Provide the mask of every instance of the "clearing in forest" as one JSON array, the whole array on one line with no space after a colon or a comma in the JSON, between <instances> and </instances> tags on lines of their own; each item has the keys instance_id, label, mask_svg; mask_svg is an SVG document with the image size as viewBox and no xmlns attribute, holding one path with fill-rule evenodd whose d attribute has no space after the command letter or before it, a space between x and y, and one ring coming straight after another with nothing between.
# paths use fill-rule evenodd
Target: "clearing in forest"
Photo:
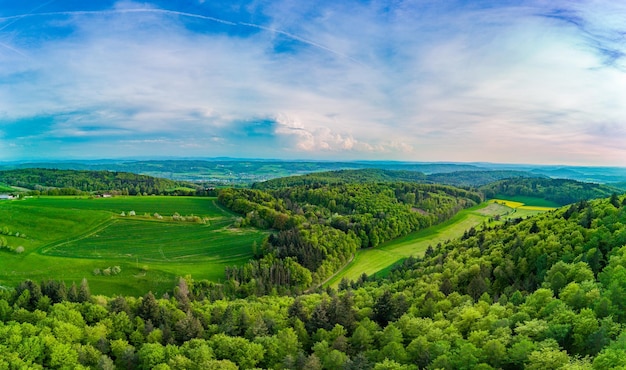
<instances>
[{"instance_id":1,"label":"clearing in forest","mask_svg":"<svg viewBox=\"0 0 626 370\"><path fill-rule=\"evenodd\" d=\"M463 236L464 232L473 227L478 227L484 223L492 221L494 217L499 216L506 218L511 215L523 217L555 209L550 207L543 207L529 206L534 209L525 208L524 203L499 200L494 200L461 211L448 221L388 242L378 247L358 250L352 260L347 265L324 284L336 287L344 277L350 280L357 280L364 272L368 275L387 273L393 265L411 256L422 255L430 245L434 247L438 244Z\"/></svg>"},{"instance_id":2,"label":"clearing in forest","mask_svg":"<svg viewBox=\"0 0 626 370\"><path fill-rule=\"evenodd\" d=\"M252 256L252 244L261 242L266 233L250 228L239 229L232 226L237 216L219 206L215 198L193 197L149 197L84 198L68 197L44 197L2 202L0 206L0 229L6 228L7 234L2 235L11 247L23 246L24 252L20 254L6 250L0 250L0 284L10 286L26 279L38 281L52 279L79 284L82 278L88 278L92 293L111 295L141 295L150 290L161 294L175 285L177 276L191 275L196 279L207 279L215 281L223 279L225 266L246 263ZM122 272L111 274L114 266L119 266Z\"/></svg>"}]
</instances>

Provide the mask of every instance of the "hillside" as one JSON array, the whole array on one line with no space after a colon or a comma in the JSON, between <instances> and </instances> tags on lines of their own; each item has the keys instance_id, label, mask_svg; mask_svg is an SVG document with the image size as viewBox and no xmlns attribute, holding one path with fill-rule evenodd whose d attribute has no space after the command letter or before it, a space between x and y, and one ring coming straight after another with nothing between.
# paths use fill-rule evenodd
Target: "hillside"
<instances>
[{"instance_id":1,"label":"hillside","mask_svg":"<svg viewBox=\"0 0 626 370\"><path fill-rule=\"evenodd\" d=\"M0 165L0 169L44 168L54 169L129 172L183 181L198 181L222 185L244 185L276 178L319 172L353 169L366 169L370 168L429 173L439 173L461 171L485 170L485 168L473 165L446 163L426 163L383 161L340 162L330 161L294 161L251 159L216 158L209 160L190 159L186 160L111 161L104 160L98 161L66 161L22 163Z\"/></svg>"},{"instance_id":2,"label":"hillside","mask_svg":"<svg viewBox=\"0 0 626 370\"><path fill-rule=\"evenodd\" d=\"M432 183L450 185L459 187L474 188L502 179L536 176L528 172L503 170L485 171L474 170L470 171L451 171L439 173L426 174L421 172L402 170L380 169L361 169L359 170L344 170L324 172L279 178L253 184L251 188L262 189L277 189L291 186L308 185L325 185L347 183L386 182L409 182Z\"/></svg>"},{"instance_id":3,"label":"hillside","mask_svg":"<svg viewBox=\"0 0 626 370\"><path fill-rule=\"evenodd\" d=\"M363 276L358 282L340 284L341 290L300 295L296 297L272 296L224 300L222 288L182 279L169 296L159 300L150 293L139 299L120 297L90 297L87 282L70 288L50 282L38 283L26 281L15 290L0 290L0 362L6 367L115 366L127 368L214 368L419 369L610 369L626 366L626 298L626 199L622 196L580 203L516 223L470 232L462 239L431 247L423 257L409 259L385 279L370 280Z\"/></svg>"},{"instance_id":4,"label":"hillside","mask_svg":"<svg viewBox=\"0 0 626 370\"><path fill-rule=\"evenodd\" d=\"M487 198L495 198L502 195L510 197L521 196L527 196L541 198L562 205L573 203L582 200L586 200L607 197L615 193L619 194L624 191L612 186L593 183L589 183L573 180L557 179L535 178L515 178L495 182L480 187L479 190L483 192Z\"/></svg>"},{"instance_id":5,"label":"hillside","mask_svg":"<svg viewBox=\"0 0 626 370\"><path fill-rule=\"evenodd\" d=\"M503 164L482 162L478 163L435 163L388 161L299 161L256 159L212 158L208 159L133 160L94 160L0 163L0 170L36 168L101 171L129 172L180 181L206 182L215 185L247 185L277 178L312 173L342 170L373 169L419 172L429 175L456 172L494 172L505 171L516 172L523 177L539 177L562 178L588 182L606 183L608 184L626 181L626 168L612 167L589 167ZM452 185L462 186L475 185L470 184L448 183Z\"/></svg>"},{"instance_id":6,"label":"hillside","mask_svg":"<svg viewBox=\"0 0 626 370\"><path fill-rule=\"evenodd\" d=\"M149 291L162 294L173 287L178 276L187 275L216 282L224 280L224 267L245 264L253 257L251 245L262 243L268 233L251 228L239 228L235 226L236 216L216 204L216 198L207 197L153 196L118 196L109 198L40 196L0 202L0 286L12 286L27 278L40 282L52 279L62 281L69 285L73 282L78 283L84 278L88 278L93 292L97 294L117 294L141 296ZM107 271L116 266L119 272L111 276Z\"/></svg>"},{"instance_id":7,"label":"hillside","mask_svg":"<svg viewBox=\"0 0 626 370\"><path fill-rule=\"evenodd\" d=\"M255 189L223 189L218 198L221 204L242 216L241 224L277 230L257 252L259 259L242 268L236 266L225 274L240 284L255 283L246 289L263 293L276 286L292 289L304 289L321 282L342 267L359 248L375 247L382 243L448 220L461 210L480 203L482 199L480 194L462 189L441 185L394 182L382 183L334 183L336 177L328 177L330 184L317 183L279 188L266 191ZM360 175L369 176L371 171L348 172L349 176ZM266 274L266 270L282 271L276 275Z\"/></svg>"},{"instance_id":8,"label":"hillside","mask_svg":"<svg viewBox=\"0 0 626 370\"><path fill-rule=\"evenodd\" d=\"M461 187L477 188L499 180L506 179L519 178L537 177L541 175L535 175L529 172L522 171L502 170L491 170L489 171L458 171L447 173L438 173L427 175L427 181L434 183L438 183Z\"/></svg>"},{"instance_id":9,"label":"hillside","mask_svg":"<svg viewBox=\"0 0 626 370\"><path fill-rule=\"evenodd\" d=\"M379 169L360 169L356 170L342 170L321 172L303 175L284 177L261 182L254 183L251 187L255 189L276 189L289 187L306 185L315 186L331 185L351 183L384 182L426 182L428 176L421 172Z\"/></svg>"},{"instance_id":10,"label":"hillside","mask_svg":"<svg viewBox=\"0 0 626 370\"><path fill-rule=\"evenodd\" d=\"M41 193L52 195L72 195L81 192L109 192L114 191L127 195L150 194L164 194L168 193L185 194L196 193L197 186L193 184L131 173L123 172L72 170L33 168L0 171L0 182L13 186L29 189Z\"/></svg>"}]
</instances>

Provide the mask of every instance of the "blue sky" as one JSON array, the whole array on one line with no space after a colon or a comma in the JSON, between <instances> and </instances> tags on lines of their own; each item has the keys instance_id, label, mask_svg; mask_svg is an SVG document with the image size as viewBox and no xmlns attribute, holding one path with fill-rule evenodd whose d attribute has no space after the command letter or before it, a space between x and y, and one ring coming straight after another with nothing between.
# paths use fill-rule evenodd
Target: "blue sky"
<instances>
[{"instance_id":1,"label":"blue sky","mask_svg":"<svg viewBox=\"0 0 626 370\"><path fill-rule=\"evenodd\" d=\"M426 161L475 161L626 166L626 3L619 1L271 1L29 1L0 0L0 160L156 157L213 157L218 156L305 159L385 159Z\"/></svg>"}]
</instances>

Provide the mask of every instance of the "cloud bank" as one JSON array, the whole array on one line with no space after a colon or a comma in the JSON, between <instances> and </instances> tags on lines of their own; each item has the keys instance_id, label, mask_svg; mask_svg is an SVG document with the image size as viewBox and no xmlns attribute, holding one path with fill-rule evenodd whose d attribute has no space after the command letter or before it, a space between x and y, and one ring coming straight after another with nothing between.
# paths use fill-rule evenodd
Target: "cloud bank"
<instances>
[{"instance_id":1,"label":"cloud bank","mask_svg":"<svg viewBox=\"0 0 626 370\"><path fill-rule=\"evenodd\" d=\"M59 2L25 2L0 10L0 160L28 158L78 158L156 156L214 156L340 159L394 159L424 161L470 161L626 165L626 24L626 6L607 1L439 2L421 0L389 2L234 2L226 4L200 2L183 6L166 2L143 3L96 1L72 9Z\"/></svg>"}]
</instances>

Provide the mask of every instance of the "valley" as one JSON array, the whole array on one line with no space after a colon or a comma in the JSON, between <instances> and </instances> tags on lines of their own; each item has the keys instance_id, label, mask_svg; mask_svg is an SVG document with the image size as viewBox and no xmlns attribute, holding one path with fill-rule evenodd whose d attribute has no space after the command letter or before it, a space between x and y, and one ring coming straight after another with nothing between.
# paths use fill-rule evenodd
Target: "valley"
<instances>
[{"instance_id":1,"label":"valley","mask_svg":"<svg viewBox=\"0 0 626 370\"><path fill-rule=\"evenodd\" d=\"M271 180L248 187L209 189L192 183L172 183L124 174L93 174L104 182L89 182L87 172L26 170L11 173L6 187L16 197L0 201L0 286L0 350L14 357L0 356L0 365L60 367L61 362L52 355L40 355L25 348L43 348L41 353L68 353L73 366L95 366L101 362L128 368L299 368L359 368L481 368L568 367L580 362L588 368L618 363L613 356L621 337L622 247L626 242L624 196L611 186L531 177L502 178L507 172L446 173L431 176L420 173L374 169L327 172ZM10 333L24 331L23 340ZM38 179L38 183L25 183L24 178ZM459 188L451 183L475 184ZM171 195L142 195L149 192Z\"/></svg>"}]
</instances>

